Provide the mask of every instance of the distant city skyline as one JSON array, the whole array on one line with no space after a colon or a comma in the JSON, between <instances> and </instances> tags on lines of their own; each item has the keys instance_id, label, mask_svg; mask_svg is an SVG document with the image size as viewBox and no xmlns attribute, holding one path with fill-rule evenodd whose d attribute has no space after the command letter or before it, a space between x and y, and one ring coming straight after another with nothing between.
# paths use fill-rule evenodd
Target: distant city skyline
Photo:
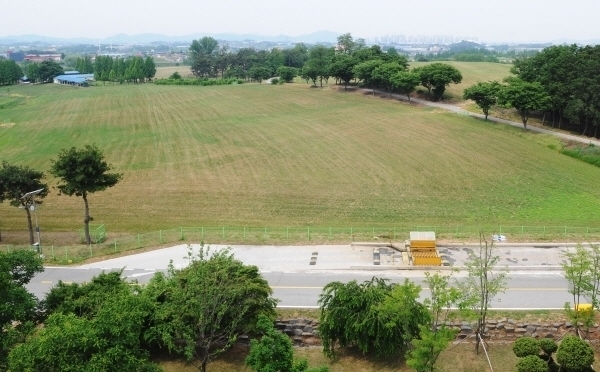
<instances>
[{"instance_id":1,"label":"distant city skyline","mask_svg":"<svg viewBox=\"0 0 600 372\"><path fill-rule=\"evenodd\" d=\"M600 0L487 0L483 2L468 0L422 0L417 2L405 0L372 0L366 3L353 0L305 0L301 2L286 0L225 0L210 3L187 0L173 0L169 1L147 0L84 2L73 0L23 0L11 3L6 0L2 6L4 16L0 26L0 36L35 34L49 37L102 39L121 33L132 35L150 33L177 36L206 33L253 34L269 36L285 35L294 36L326 30L342 33L350 32L354 37L371 38L387 35L470 35L482 42L539 42L600 40L600 30L596 18L600 11Z\"/></svg>"}]
</instances>

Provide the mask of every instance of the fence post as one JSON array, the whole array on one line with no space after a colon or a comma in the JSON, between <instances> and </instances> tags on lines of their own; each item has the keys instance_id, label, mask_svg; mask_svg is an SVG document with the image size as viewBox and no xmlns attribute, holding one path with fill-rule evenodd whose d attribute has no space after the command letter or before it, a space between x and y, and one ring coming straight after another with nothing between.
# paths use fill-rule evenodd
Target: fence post
<instances>
[{"instance_id":1,"label":"fence post","mask_svg":"<svg viewBox=\"0 0 600 372\"><path fill-rule=\"evenodd\" d=\"M373 239L375 237L375 233L374 228L373 226L372 231Z\"/></svg>"},{"instance_id":2,"label":"fence post","mask_svg":"<svg viewBox=\"0 0 600 372\"><path fill-rule=\"evenodd\" d=\"M66 246L65 249L65 260L68 264L68 250Z\"/></svg>"},{"instance_id":3,"label":"fence post","mask_svg":"<svg viewBox=\"0 0 600 372\"><path fill-rule=\"evenodd\" d=\"M263 237L266 241L267 237L267 229L265 226L264 229Z\"/></svg>"},{"instance_id":4,"label":"fence post","mask_svg":"<svg viewBox=\"0 0 600 372\"><path fill-rule=\"evenodd\" d=\"M329 231L329 240L331 240L332 236L332 230L330 226Z\"/></svg>"},{"instance_id":5,"label":"fence post","mask_svg":"<svg viewBox=\"0 0 600 372\"><path fill-rule=\"evenodd\" d=\"M565 225L564 234L564 235L566 239L567 232L567 228Z\"/></svg>"},{"instance_id":6,"label":"fence post","mask_svg":"<svg viewBox=\"0 0 600 372\"><path fill-rule=\"evenodd\" d=\"M308 241L310 241L310 227L308 227Z\"/></svg>"},{"instance_id":7,"label":"fence post","mask_svg":"<svg viewBox=\"0 0 600 372\"><path fill-rule=\"evenodd\" d=\"M162 230L159 230L159 244L162 244Z\"/></svg>"},{"instance_id":8,"label":"fence post","mask_svg":"<svg viewBox=\"0 0 600 372\"><path fill-rule=\"evenodd\" d=\"M180 227L180 240L184 241L182 240L184 240L183 227Z\"/></svg>"},{"instance_id":9,"label":"fence post","mask_svg":"<svg viewBox=\"0 0 600 372\"><path fill-rule=\"evenodd\" d=\"M51 249L52 259L55 260L54 250L54 246L52 244Z\"/></svg>"},{"instance_id":10,"label":"fence post","mask_svg":"<svg viewBox=\"0 0 600 372\"><path fill-rule=\"evenodd\" d=\"M225 239L225 226L222 226L222 238Z\"/></svg>"},{"instance_id":11,"label":"fence post","mask_svg":"<svg viewBox=\"0 0 600 372\"><path fill-rule=\"evenodd\" d=\"M245 241L246 238L246 229L244 226L243 231L243 237Z\"/></svg>"},{"instance_id":12,"label":"fence post","mask_svg":"<svg viewBox=\"0 0 600 372\"><path fill-rule=\"evenodd\" d=\"M114 240L114 246L115 254L117 251L117 242L115 238Z\"/></svg>"},{"instance_id":13,"label":"fence post","mask_svg":"<svg viewBox=\"0 0 600 372\"><path fill-rule=\"evenodd\" d=\"M93 257L93 249L91 244L89 245L90 251L90 257Z\"/></svg>"},{"instance_id":14,"label":"fence post","mask_svg":"<svg viewBox=\"0 0 600 372\"><path fill-rule=\"evenodd\" d=\"M138 246L139 249L141 246L140 234L137 234Z\"/></svg>"},{"instance_id":15,"label":"fence post","mask_svg":"<svg viewBox=\"0 0 600 372\"><path fill-rule=\"evenodd\" d=\"M204 238L204 227L201 227L201 237L203 241Z\"/></svg>"},{"instance_id":16,"label":"fence post","mask_svg":"<svg viewBox=\"0 0 600 372\"><path fill-rule=\"evenodd\" d=\"M286 227L286 241L290 242L289 241L289 227Z\"/></svg>"}]
</instances>

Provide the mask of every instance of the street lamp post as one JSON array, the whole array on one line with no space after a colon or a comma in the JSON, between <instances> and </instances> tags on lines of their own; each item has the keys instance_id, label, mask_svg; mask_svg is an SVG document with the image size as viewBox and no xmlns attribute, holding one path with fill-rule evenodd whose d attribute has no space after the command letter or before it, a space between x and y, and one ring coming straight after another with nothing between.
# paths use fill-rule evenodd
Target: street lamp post
<instances>
[{"instance_id":1,"label":"street lamp post","mask_svg":"<svg viewBox=\"0 0 600 372\"><path fill-rule=\"evenodd\" d=\"M34 217L36 226L37 240L37 249L38 253L41 253L41 244L40 231L37 216L37 209L35 200L35 196L41 192L45 190L43 189L39 189L25 194L21 197L21 199L26 201L27 203L27 200L31 200L33 203L32 207L34 212Z\"/></svg>"}]
</instances>

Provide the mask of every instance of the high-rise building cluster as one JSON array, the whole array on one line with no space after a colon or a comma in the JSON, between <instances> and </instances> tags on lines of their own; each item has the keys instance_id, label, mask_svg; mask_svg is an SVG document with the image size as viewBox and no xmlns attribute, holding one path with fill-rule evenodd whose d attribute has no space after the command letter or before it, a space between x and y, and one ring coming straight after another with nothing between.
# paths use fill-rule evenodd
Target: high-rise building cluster
<instances>
[{"instance_id":1,"label":"high-rise building cluster","mask_svg":"<svg viewBox=\"0 0 600 372\"><path fill-rule=\"evenodd\" d=\"M438 35L411 35L396 34L392 35L388 35L366 38L366 42L369 44L450 44L464 40L478 42L478 37L468 36Z\"/></svg>"}]
</instances>

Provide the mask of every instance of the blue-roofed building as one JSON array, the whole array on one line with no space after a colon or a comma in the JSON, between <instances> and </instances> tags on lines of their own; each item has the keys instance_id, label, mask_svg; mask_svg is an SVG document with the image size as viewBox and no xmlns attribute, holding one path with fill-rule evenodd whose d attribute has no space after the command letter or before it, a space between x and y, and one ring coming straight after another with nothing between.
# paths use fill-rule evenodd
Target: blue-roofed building
<instances>
[{"instance_id":1,"label":"blue-roofed building","mask_svg":"<svg viewBox=\"0 0 600 372\"><path fill-rule=\"evenodd\" d=\"M74 74L70 75L59 75L54 78L54 83L58 84L85 87L89 86L89 81L94 81L94 74Z\"/></svg>"}]
</instances>

